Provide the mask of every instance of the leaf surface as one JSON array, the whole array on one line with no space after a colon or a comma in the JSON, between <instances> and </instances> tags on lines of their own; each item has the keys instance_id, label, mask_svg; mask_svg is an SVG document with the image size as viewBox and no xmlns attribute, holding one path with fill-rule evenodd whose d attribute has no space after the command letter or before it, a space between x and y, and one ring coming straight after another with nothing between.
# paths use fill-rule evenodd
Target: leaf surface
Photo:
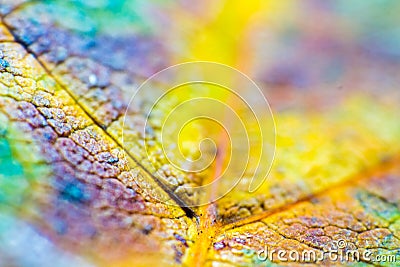
<instances>
[{"instance_id":1,"label":"leaf surface","mask_svg":"<svg viewBox=\"0 0 400 267\"><path fill-rule=\"evenodd\" d=\"M398 121L399 107L396 92L388 89L386 95L362 94L356 90L330 92L334 101L318 101L319 90L311 90L298 97L300 103L286 108L285 98L271 91L271 99L276 108L277 150L274 165L267 181L254 194L246 192L250 181L246 178L224 198L208 205L195 208L185 207L202 197L184 189L186 185L203 185L213 174L193 175L173 170L167 159L159 154L160 142L156 139L149 158L143 147L144 138L139 129L146 119L139 106L125 114L132 92L149 75L170 65L168 50L155 34L144 34L142 29L147 27L140 17L130 22L123 14L116 16L106 10L109 6L94 6L59 1L51 2L5 1L1 5L2 22L0 26L0 164L0 208L3 224L0 229L0 238L6 245L0 248L0 264L25 265L36 261L10 250L8 243L11 225L21 225L29 241L45 237L57 247L44 247L42 252L56 258L69 257L79 263L105 266L158 265L222 266L229 265L294 265L275 258L262 261L257 255L262 248L322 252L340 240L358 251L370 250L375 255L398 255L400 246L399 177L400 125ZM122 140L123 121L125 115L129 131L125 132L126 140ZM112 6L119 11L131 8L136 5ZM155 165L162 178L158 179L150 167ZM340 265L340 262L324 259L323 264ZM360 264L375 265L372 260L363 260ZM307 98L315 100L312 107L307 106ZM156 121L151 121L150 126L157 132ZM44 265L37 258L36 265ZM155 199L165 200L170 206Z\"/></svg>"}]
</instances>

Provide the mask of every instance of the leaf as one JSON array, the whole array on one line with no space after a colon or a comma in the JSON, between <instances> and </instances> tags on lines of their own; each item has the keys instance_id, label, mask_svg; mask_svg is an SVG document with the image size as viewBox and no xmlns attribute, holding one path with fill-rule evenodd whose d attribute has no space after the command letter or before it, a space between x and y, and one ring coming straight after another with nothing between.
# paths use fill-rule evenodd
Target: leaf
<instances>
[{"instance_id":1,"label":"leaf","mask_svg":"<svg viewBox=\"0 0 400 267\"><path fill-rule=\"evenodd\" d=\"M363 251L368 250L374 255L393 255L397 257L400 241L398 231L399 209L398 211L399 198L392 193L389 184L397 188L399 182L397 178L399 168L395 166L383 171L379 171L368 174L357 181L352 181L309 197L290 206L284 210L270 211L268 216L259 217L257 220L231 224L225 227L223 232L215 238L209 257L213 260L223 263L248 264L264 266L278 261L277 251L282 250L287 252L284 258L290 259L288 254L292 251L297 251L300 255L304 252L314 251L318 255L322 255L323 251L329 251L335 249L339 251L337 242L341 239L345 241L347 249L355 249L361 256ZM335 264L336 260L327 256L319 264L328 265ZM257 256L259 251L276 251L272 258L264 254L261 258ZM368 264L373 262L366 260L361 260ZM302 261L307 264L307 257Z\"/></svg>"},{"instance_id":2,"label":"leaf","mask_svg":"<svg viewBox=\"0 0 400 267\"><path fill-rule=\"evenodd\" d=\"M185 190L185 185L202 185L212 178L212 172L201 177L174 170L166 159L154 153L149 159L143 148L143 137L137 126L146 119L140 108L127 115L129 126L128 140L122 140L123 120L132 92L146 77L169 65L168 51L155 35L144 35L136 20L127 22L125 15L104 11L111 3L95 6L60 1L50 2L5 1L1 5L2 23L0 27L0 193L0 265L30 266L97 265L101 266L174 265L294 265L276 258L263 260L257 255L263 249L301 252L311 250L318 253L336 246L339 239L359 252L367 250L376 255L398 255L400 244L399 210L400 200L397 194L400 185L398 164L400 128L398 121L399 107L394 92L389 91L389 97L366 94L360 95L358 91L333 92L335 100L327 104L321 101L313 107L297 106L275 112L277 130L277 152L274 165L267 182L255 193L247 193L249 179L245 179L225 197L211 204L195 208L187 207L202 197ZM318 92L312 90L305 93L301 103L307 103L306 98L318 98ZM165 180L159 180L149 167L155 164ZM276 107L283 107L286 101L272 94ZM119 11L135 6L127 4L112 6ZM25 251L30 243L36 243L38 251ZM350 264L327 259L322 264ZM363 259L363 265L377 264L371 260ZM156 140L154 151L160 147ZM15 244L25 249L14 249Z\"/></svg>"}]
</instances>

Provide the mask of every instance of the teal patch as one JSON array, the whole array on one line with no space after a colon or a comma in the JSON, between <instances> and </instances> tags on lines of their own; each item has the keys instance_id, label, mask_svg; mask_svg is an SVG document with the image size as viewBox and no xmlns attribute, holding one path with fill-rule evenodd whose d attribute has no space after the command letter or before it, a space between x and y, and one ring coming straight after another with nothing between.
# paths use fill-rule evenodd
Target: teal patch
<instances>
[{"instance_id":1,"label":"teal patch","mask_svg":"<svg viewBox=\"0 0 400 267\"><path fill-rule=\"evenodd\" d=\"M400 218L400 212L398 208L394 204L390 203L379 197L368 192L364 191L359 191L356 196L357 199L365 210L369 213L379 217L389 222L392 222L399 218Z\"/></svg>"},{"instance_id":2,"label":"teal patch","mask_svg":"<svg viewBox=\"0 0 400 267\"><path fill-rule=\"evenodd\" d=\"M27 181L24 178L24 174L22 165L12 157L12 154L10 146L8 142L4 137L2 139L0 136L0 204L16 204L20 203L23 192L27 189L28 185Z\"/></svg>"},{"instance_id":3,"label":"teal patch","mask_svg":"<svg viewBox=\"0 0 400 267\"><path fill-rule=\"evenodd\" d=\"M119 34L124 35L124 30L133 29L138 32L145 33L151 32L157 23L157 17L151 16L151 10L153 10L155 5L164 5L174 2L166 1L131 0L133 1L121 0L87 1L81 0L68 1L59 0L47 0L38 5L33 7L38 13L43 11L51 15L54 20L59 24L71 30L87 34Z\"/></svg>"}]
</instances>

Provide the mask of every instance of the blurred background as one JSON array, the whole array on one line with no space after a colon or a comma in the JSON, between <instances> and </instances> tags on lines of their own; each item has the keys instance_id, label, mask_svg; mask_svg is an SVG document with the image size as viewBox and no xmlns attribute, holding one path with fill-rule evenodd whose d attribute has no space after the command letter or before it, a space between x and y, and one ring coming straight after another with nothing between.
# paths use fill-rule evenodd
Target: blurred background
<instances>
[{"instance_id":1,"label":"blurred background","mask_svg":"<svg viewBox=\"0 0 400 267\"><path fill-rule=\"evenodd\" d=\"M159 33L166 42L174 63L191 60L207 60L220 62L236 67L260 83L265 90L280 89L268 96L274 107L275 96L285 104L297 105L301 103L313 104L308 101L297 101L305 91L318 91L325 96L318 100L328 101L332 94L336 95L338 91L360 90L364 92L371 91L378 94L384 94L385 90L394 90L399 84L398 72L400 55L400 31L398 27L400 5L399 1L383 0L364 1L360 0L350 1L341 0L337 1L264 1L252 0L247 2L237 1L185 1L171 2L171 6L166 6L164 25Z\"/></svg>"}]
</instances>

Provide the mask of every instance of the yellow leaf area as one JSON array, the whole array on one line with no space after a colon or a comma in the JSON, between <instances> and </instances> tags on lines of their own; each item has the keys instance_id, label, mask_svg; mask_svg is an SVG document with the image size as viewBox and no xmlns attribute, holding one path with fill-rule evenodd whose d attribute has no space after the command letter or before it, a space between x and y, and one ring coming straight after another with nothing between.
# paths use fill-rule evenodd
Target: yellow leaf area
<instances>
[{"instance_id":1,"label":"yellow leaf area","mask_svg":"<svg viewBox=\"0 0 400 267\"><path fill-rule=\"evenodd\" d=\"M247 193L250 177L246 176L235 189L218 201L196 208L185 206L198 197L181 191L185 184L204 184L202 177L172 171L164 157L148 158L143 149L143 137L138 129L146 120L139 107L128 114L129 131L124 133L129 142L122 142L122 123L131 94L129 89L143 80L143 76L135 72L136 68L154 70L137 60L138 55L131 51L114 51L113 47L105 49L69 31L64 32L52 24L46 25L51 19L42 14L43 21L33 23L23 18L32 16L44 7L33 4L27 8L21 7L4 16L0 29L0 134L1 155L0 212L2 220L15 223L0 223L0 236L3 245L14 224L31 228L56 247L42 252L57 258L67 257L90 266L208 266L291 266L319 264L334 265L393 265L378 261L378 256L394 255L399 262L400 233L399 210L400 169L398 165L400 146L399 106L395 97L378 97L351 90L326 107L323 103L307 108L294 108L274 112L276 127L276 155L270 174L260 189L253 193ZM333 259L326 255L318 263L308 259L291 260L291 256L314 253L318 255L334 250L360 253L360 261ZM25 257L0 246L0 259L18 260ZM199 139L199 131L185 133L188 144L184 145L191 154L190 146ZM174 182L172 187L159 180L149 168L153 163L167 180ZM69 40L74 45L68 46L58 40ZM312 97L313 91L304 93ZM146 57L145 49L140 55Z\"/></svg>"},{"instance_id":2,"label":"yellow leaf area","mask_svg":"<svg viewBox=\"0 0 400 267\"><path fill-rule=\"evenodd\" d=\"M268 210L329 188L350 179L362 171L381 164L398 154L400 147L397 141L400 134L395 101L389 106L383 108L362 96L357 96L349 99L339 106L331 110L320 112L284 112L275 115L277 131L277 146L274 164L267 181L256 194L245 194L249 181L244 179L233 192L229 194L219 203L221 220L232 221Z\"/></svg>"}]
</instances>

